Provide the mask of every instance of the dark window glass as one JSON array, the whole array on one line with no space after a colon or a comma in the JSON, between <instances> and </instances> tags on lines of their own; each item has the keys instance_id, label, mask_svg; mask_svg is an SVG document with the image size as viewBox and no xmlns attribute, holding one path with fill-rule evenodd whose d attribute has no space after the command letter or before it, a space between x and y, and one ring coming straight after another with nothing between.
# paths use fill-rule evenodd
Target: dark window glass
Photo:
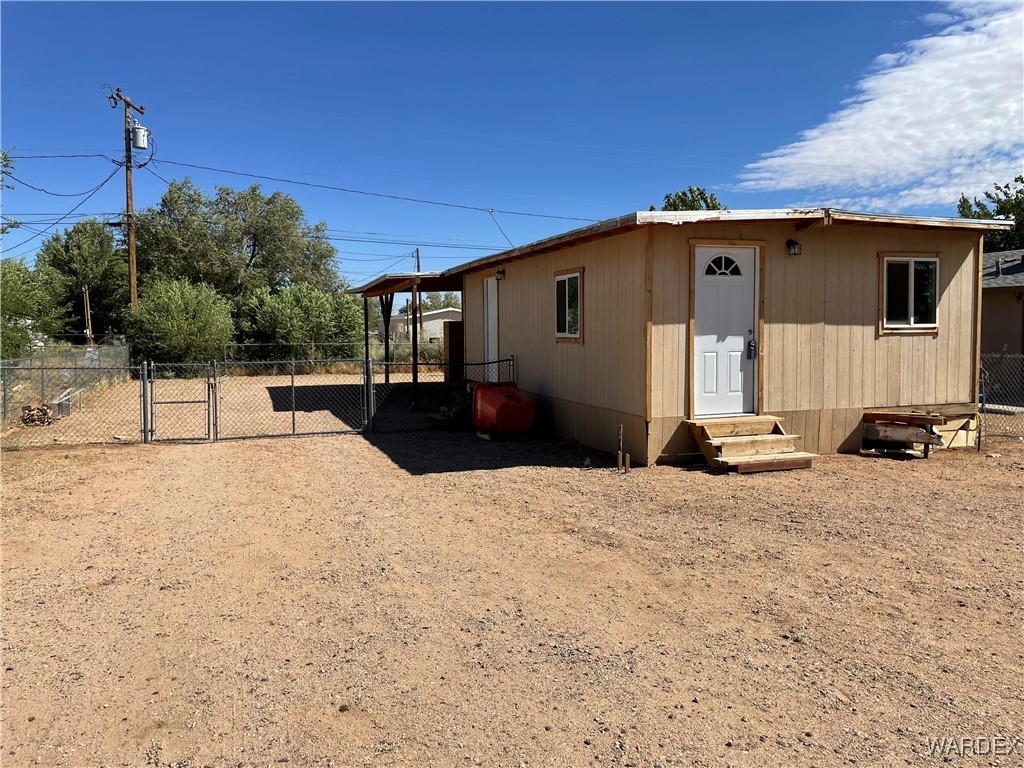
<instances>
[{"instance_id":1,"label":"dark window glass","mask_svg":"<svg viewBox=\"0 0 1024 768\"><path fill-rule=\"evenodd\" d=\"M885 320L887 324L902 325L910 325L909 291L910 269L910 262L890 261L886 263L885 310Z\"/></svg>"},{"instance_id":2,"label":"dark window glass","mask_svg":"<svg viewBox=\"0 0 1024 768\"><path fill-rule=\"evenodd\" d=\"M937 297L937 263L933 261L915 261L913 269L913 287L914 317L913 321L915 325L934 325L936 321Z\"/></svg>"},{"instance_id":3,"label":"dark window glass","mask_svg":"<svg viewBox=\"0 0 1024 768\"><path fill-rule=\"evenodd\" d=\"M565 280L567 291L566 309L568 334L578 336L580 331L579 312L579 276L574 275L569 277Z\"/></svg>"},{"instance_id":4,"label":"dark window glass","mask_svg":"<svg viewBox=\"0 0 1024 768\"><path fill-rule=\"evenodd\" d=\"M566 281L560 279L556 281L556 333L562 334L566 333Z\"/></svg>"}]
</instances>

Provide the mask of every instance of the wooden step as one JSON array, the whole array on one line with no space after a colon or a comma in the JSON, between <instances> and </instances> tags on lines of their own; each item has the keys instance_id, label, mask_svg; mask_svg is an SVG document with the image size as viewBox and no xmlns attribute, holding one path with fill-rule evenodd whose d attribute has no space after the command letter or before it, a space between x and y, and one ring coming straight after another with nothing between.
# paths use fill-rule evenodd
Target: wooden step
<instances>
[{"instance_id":1,"label":"wooden step","mask_svg":"<svg viewBox=\"0 0 1024 768\"><path fill-rule=\"evenodd\" d=\"M732 472L745 473L810 468L816 455L810 453L793 451L793 452L770 455L760 455L736 456L725 459L716 459L712 465Z\"/></svg>"},{"instance_id":2,"label":"wooden step","mask_svg":"<svg viewBox=\"0 0 1024 768\"><path fill-rule=\"evenodd\" d=\"M702 430L709 438L763 434L771 434L777 430L781 431L781 419L774 416L757 416L726 417L709 419L702 419L689 422L691 432L696 434Z\"/></svg>"},{"instance_id":3,"label":"wooden step","mask_svg":"<svg viewBox=\"0 0 1024 768\"><path fill-rule=\"evenodd\" d=\"M712 438L709 442L717 451L717 456L724 459L739 456L768 455L790 453L796 451L796 441L800 436L796 435L776 434L755 434L739 436Z\"/></svg>"}]
</instances>

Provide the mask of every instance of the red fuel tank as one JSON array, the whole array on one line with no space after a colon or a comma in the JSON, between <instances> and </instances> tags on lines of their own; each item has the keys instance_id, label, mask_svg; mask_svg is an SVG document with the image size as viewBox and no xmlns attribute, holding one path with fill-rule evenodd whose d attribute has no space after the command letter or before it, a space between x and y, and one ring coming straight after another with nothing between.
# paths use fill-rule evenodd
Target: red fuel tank
<instances>
[{"instance_id":1,"label":"red fuel tank","mask_svg":"<svg viewBox=\"0 0 1024 768\"><path fill-rule=\"evenodd\" d=\"M500 433L523 432L529 431L532 427L535 415L534 404L522 395L515 383L510 382L480 383L475 384L473 396L473 416L476 430L489 433L492 429Z\"/></svg>"}]
</instances>

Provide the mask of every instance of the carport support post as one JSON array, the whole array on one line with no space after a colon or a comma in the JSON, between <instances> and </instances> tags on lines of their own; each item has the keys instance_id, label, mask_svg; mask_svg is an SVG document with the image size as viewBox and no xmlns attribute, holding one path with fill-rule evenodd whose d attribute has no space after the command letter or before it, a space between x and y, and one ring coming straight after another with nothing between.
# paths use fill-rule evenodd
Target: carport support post
<instances>
[{"instance_id":1,"label":"carport support post","mask_svg":"<svg viewBox=\"0 0 1024 768\"><path fill-rule=\"evenodd\" d=\"M364 295L363 302L364 324L364 421L369 421L371 414L372 391L370 351L369 344L369 315L368 311L369 301Z\"/></svg>"},{"instance_id":2,"label":"carport support post","mask_svg":"<svg viewBox=\"0 0 1024 768\"><path fill-rule=\"evenodd\" d=\"M412 288L412 294L413 298L411 303L412 323L410 328L410 332L412 337L412 359L413 363L412 372L412 403L414 410L417 406L418 384L418 367L419 363L418 356L418 320L419 316L418 301L418 278Z\"/></svg>"}]
</instances>

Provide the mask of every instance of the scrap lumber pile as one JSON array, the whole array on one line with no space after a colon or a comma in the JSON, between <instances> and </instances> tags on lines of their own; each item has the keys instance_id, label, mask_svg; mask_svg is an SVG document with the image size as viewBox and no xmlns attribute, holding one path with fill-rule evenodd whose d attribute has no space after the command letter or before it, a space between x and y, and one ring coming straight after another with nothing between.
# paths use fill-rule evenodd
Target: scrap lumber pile
<instances>
[{"instance_id":1,"label":"scrap lumber pile","mask_svg":"<svg viewBox=\"0 0 1024 768\"><path fill-rule=\"evenodd\" d=\"M22 414L21 419L23 425L30 426L44 426L53 424L53 412L51 406L44 404L30 404L22 407Z\"/></svg>"},{"instance_id":2,"label":"scrap lumber pile","mask_svg":"<svg viewBox=\"0 0 1024 768\"><path fill-rule=\"evenodd\" d=\"M944 446L944 441L936 428L947 423L946 417L930 413L877 411L863 413L863 429L862 450L913 450L915 444L922 444L925 459L929 456L931 446Z\"/></svg>"}]
</instances>

